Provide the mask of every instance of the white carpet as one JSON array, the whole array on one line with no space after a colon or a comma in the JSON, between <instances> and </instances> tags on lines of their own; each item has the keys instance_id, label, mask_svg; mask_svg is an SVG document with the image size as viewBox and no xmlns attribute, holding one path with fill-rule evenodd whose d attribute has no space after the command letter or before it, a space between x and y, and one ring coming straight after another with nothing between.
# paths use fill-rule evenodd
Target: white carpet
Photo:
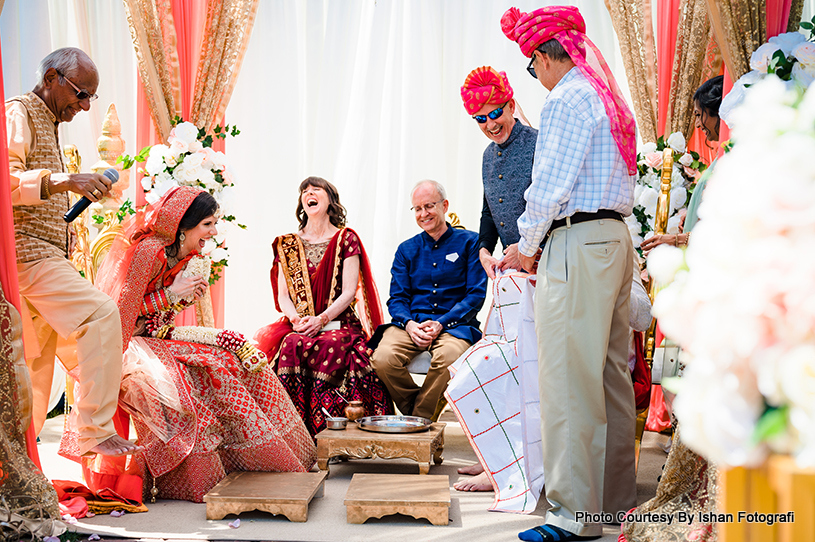
<instances>
[{"instance_id":1,"label":"white carpet","mask_svg":"<svg viewBox=\"0 0 815 542\"><path fill-rule=\"evenodd\" d=\"M96 533L103 537L118 537L153 540L261 540L313 542L358 541L414 542L455 540L470 541L517 540L517 533L540 524L547 505L544 499L534 514L528 515L488 512L487 508L492 502L492 493L462 493L453 489L451 485L464 476L456 474L456 468L476 463L476 458L451 412L445 412L441 421L447 422L443 465L431 467L429 475L444 474L449 475L451 490L450 524L446 526L433 526L427 520L398 515L369 520L363 525L347 524L343 499L354 472L406 474L418 474L417 464L409 460L354 460L330 465L330 474L326 481L324 497L312 500L307 523L290 523L285 517L255 512L240 514L241 526L234 530L227 525L236 518L232 515L222 520L206 520L205 505L181 501L161 500L153 504L148 503L149 513L130 514L117 518L105 515L82 519L69 529L84 533ZM77 464L57 456L56 452L63 419L59 417L48 421L41 435L40 453L45 473L51 479L81 480L81 472ZM657 445L666 441L667 437L646 432L638 477L638 499L640 503L654 495L658 476L667 455ZM602 541L616 541L620 527L605 526Z\"/></svg>"}]
</instances>

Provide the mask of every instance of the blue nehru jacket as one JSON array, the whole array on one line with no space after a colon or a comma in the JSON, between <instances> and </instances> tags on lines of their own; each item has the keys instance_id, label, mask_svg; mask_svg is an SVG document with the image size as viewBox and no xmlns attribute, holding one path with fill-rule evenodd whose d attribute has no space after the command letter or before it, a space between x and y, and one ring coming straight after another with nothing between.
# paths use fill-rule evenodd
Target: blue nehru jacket
<instances>
[{"instance_id":1,"label":"blue nehru jacket","mask_svg":"<svg viewBox=\"0 0 815 542\"><path fill-rule=\"evenodd\" d=\"M424 231L400 244L395 256L391 272L390 296L387 304L393 325L403 328L411 320L421 323L427 320L435 320L443 325L443 331L472 343L482 338L476 315L484 303L488 278L479 261L479 239L475 232L454 228L449 225L447 231L436 241Z\"/></svg>"},{"instance_id":2,"label":"blue nehru jacket","mask_svg":"<svg viewBox=\"0 0 815 542\"><path fill-rule=\"evenodd\" d=\"M531 183L531 177L538 131L521 123L517 119L508 138L503 144L490 143L483 153L482 172L484 195L479 235L480 246L486 248L491 255L499 237L504 248L519 241L520 237L516 219L525 211L526 201L523 195Z\"/></svg>"}]
</instances>

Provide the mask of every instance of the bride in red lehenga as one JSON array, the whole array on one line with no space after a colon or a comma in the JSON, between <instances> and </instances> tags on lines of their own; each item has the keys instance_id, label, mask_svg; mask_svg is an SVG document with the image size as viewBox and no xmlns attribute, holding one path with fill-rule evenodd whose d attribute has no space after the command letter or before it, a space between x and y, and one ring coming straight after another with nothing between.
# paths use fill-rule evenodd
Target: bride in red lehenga
<instances>
[{"instance_id":1,"label":"bride in red lehenga","mask_svg":"<svg viewBox=\"0 0 815 542\"><path fill-rule=\"evenodd\" d=\"M217 204L209 194L197 188L183 187L172 190L162 201L137 216L137 224L127 229L135 232L116 241L99 275L98 286L116 301L121 313L125 355L120 403L133 417L139 443L144 449L138 460L147 467L143 473L145 488L159 497L200 502L210 489L231 471L308 471L315 462L315 446L279 379L265 362L265 357L237 332L197 327L172 327L176 313L204 293L209 272L208 264L198 253L205 240L215 235ZM204 265L204 272L193 272Z\"/></svg>"}]
</instances>

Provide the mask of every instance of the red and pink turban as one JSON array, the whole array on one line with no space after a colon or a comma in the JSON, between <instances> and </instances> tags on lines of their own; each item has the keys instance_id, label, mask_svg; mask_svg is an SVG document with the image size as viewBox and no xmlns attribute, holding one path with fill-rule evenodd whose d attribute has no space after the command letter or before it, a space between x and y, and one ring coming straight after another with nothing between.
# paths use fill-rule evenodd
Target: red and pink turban
<instances>
[{"instance_id":1,"label":"red and pink turban","mask_svg":"<svg viewBox=\"0 0 815 542\"><path fill-rule=\"evenodd\" d=\"M511 100L514 94L505 72L498 72L492 67L483 66L472 71L466 78L464 84L461 88L461 97L468 114L473 115L487 104L503 104Z\"/></svg>"},{"instance_id":2,"label":"red and pink turban","mask_svg":"<svg viewBox=\"0 0 815 542\"><path fill-rule=\"evenodd\" d=\"M525 57L532 57L535 49L543 43L551 39L556 39L568 54L572 61L587 78L594 89L598 92L610 121L612 135L631 174L636 174L636 142L634 118L619 89L611 71L599 50L585 34L585 21L577 8L573 6L549 6L524 14L514 7L506 11L501 19L501 26L504 33L509 39L518 43Z\"/></svg>"}]
</instances>

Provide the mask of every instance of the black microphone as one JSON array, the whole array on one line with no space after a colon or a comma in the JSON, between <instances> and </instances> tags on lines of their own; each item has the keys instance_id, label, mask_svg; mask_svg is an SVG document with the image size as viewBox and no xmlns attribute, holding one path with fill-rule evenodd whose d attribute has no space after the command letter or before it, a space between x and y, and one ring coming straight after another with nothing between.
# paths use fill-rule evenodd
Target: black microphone
<instances>
[{"instance_id":1,"label":"black microphone","mask_svg":"<svg viewBox=\"0 0 815 542\"><path fill-rule=\"evenodd\" d=\"M76 219L92 202L88 198L83 196L78 202L73 205L70 209L63 217L64 220L69 223ZM114 168L109 168L103 172L103 175L109 179L112 183L116 183L118 181L119 177L118 171Z\"/></svg>"}]
</instances>

